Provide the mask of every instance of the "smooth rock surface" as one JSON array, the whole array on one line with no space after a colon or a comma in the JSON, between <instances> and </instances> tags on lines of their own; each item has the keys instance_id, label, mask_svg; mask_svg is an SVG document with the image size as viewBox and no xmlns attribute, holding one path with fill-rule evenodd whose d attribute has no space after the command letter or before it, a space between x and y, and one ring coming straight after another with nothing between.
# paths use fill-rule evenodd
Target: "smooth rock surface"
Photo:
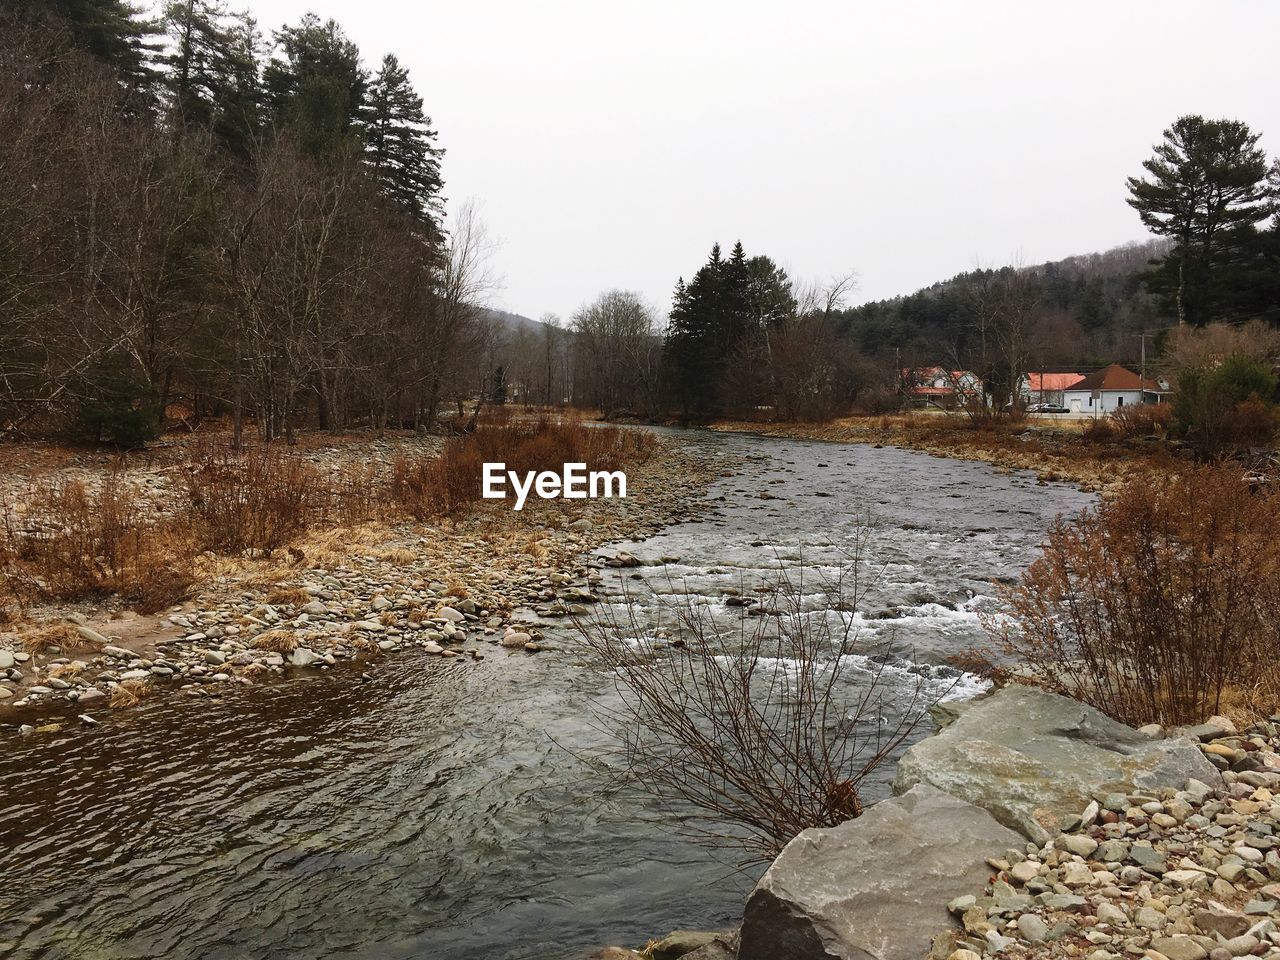
<instances>
[{"instance_id":1,"label":"smooth rock surface","mask_svg":"<svg viewBox=\"0 0 1280 960\"><path fill-rule=\"evenodd\" d=\"M994 852L1021 845L1021 838L981 809L922 784L902 795L876 804L862 816L833 828L805 830L788 844L757 885L746 904L738 960L918 960L929 952L932 937L950 924L947 901L981 887L990 872L984 860Z\"/></svg>"},{"instance_id":2,"label":"smooth rock surface","mask_svg":"<svg viewBox=\"0 0 1280 960\"><path fill-rule=\"evenodd\" d=\"M988 810L996 820L1043 845L1077 817L1099 784L1116 784L1132 790L1182 789L1191 778L1219 787L1222 778L1193 742L1183 738L1153 740L1077 701L1033 688L1012 684L966 706L949 727L907 749L898 767L894 788L901 795L922 782Z\"/></svg>"}]
</instances>

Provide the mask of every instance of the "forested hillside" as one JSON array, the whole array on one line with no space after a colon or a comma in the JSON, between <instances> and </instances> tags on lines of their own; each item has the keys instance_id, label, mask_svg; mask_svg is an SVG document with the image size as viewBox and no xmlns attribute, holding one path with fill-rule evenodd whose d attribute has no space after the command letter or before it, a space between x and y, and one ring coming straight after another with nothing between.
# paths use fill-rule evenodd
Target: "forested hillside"
<instances>
[{"instance_id":1,"label":"forested hillside","mask_svg":"<svg viewBox=\"0 0 1280 960\"><path fill-rule=\"evenodd\" d=\"M841 332L868 353L898 352L905 364L946 363L966 353L979 333L974 318L1000 277L1016 270L1025 280L1036 306L1030 346L1032 362L1045 367L1066 366L1088 367L1137 357L1141 349L1139 334L1156 332L1170 324L1172 317L1144 281L1152 262L1170 249L1166 241L1154 240L1023 268L977 269L902 297L869 303L839 313L837 323Z\"/></svg>"},{"instance_id":2,"label":"forested hillside","mask_svg":"<svg viewBox=\"0 0 1280 960\"><path fill-rule=\"evenodd\" d=\"M480 327L475 306L484 285L483 236L467 211L456 212L447 238L442 230L442 149L409 74L390 53L369 65L338 23L308 14L300 22L265 33L248 14L232 14L217 0L181 0L145 16L123 0L19 0L0 15L0 332L0 426L13 434L58 430L83 439L133 443L156 434L164 412L231 412L237 421L256 416L262 437L288 436L303 422L329 426L430 423L443 400L474 392L484 376L474 366Z\"/></svg>"}]
</instances>

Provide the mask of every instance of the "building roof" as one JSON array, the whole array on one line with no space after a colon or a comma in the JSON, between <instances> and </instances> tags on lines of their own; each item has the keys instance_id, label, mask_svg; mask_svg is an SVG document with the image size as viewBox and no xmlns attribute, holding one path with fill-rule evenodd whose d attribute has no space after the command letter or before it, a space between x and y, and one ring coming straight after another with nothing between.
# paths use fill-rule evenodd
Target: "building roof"
<instances>
[{"instance_id":1,"label":"building roof","mask_svg":"<svg viewBox=\"0 0 1280 960\"><path fill-rule=\"evenodd\" d=\"M1105 368L1090 374L1067 388L1074 391L1097 391L1101 390L1116 391L1138 390L1157 391L1161 389L1158 383L1152 379L1143 380L1140 375L1117 364L1111 364Z\"/></svg>"},{"instance_id":2,"label":"building roof","mask_svg":"<svg viewBox=\"0 0 1280 960\"><path fill-rule=\"evenodd\" d=\"M1027 373L1028 389L1033 392L1065 390L1084 379L1083 375L1078 373Z\"/></svg>"}]
</instances>

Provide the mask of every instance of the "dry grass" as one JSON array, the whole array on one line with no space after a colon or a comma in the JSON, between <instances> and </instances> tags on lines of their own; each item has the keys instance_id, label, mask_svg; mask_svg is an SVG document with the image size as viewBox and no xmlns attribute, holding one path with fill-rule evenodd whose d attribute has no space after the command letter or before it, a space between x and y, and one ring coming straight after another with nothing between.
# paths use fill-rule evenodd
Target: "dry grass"
<instances>
[{"instance_id":1,"label":"dry grass","mask_svg":"<svg viewBox=\"0 0 1280 960\"><path fill-rule=\"evenodd\" d=\"M466 585L462 581L454 579L450 581L445 592L446 596L464 599L468 597L468 590Z\"/></svg>"},{"instance_id":2,"label":"dry grass","mask_svg":"<svg viewBox=\"0 0 1280 960\"><path fill-rule=\"evenodd\" d=\"M281 586L270 590L264 597L264 602L273 606L294 607L302 606L311 601L311 596L305 589L298 587L285 587Z\"/></svg>"},{"instance_id":3,"label":"dry grass","mask_svg":"<svg viewBox=\"0 0 1280 960\"><path fill-rule=\"evenodd\" d=\"M75 676L83 672L87 668L87 664L77 661L54 664L47 669L46 676L52 678L71 676Z\"/></svg>"},{"instance_id":4,"label":"dry grass","mask_svg":"<svg viewBox=\"0 0 1280 960\"><path fill-rule=\"evenodd\" d=\"M176 501L150 511L138 507L154 503L130 484L120 463L91 485L56 475L19 509L0 504L0 621L16 622L33 603L108 599L143 614L156 613L188 597L195 582L232 581L242 588L272 590L267 602L297 606L307 601L300 593L276 585L295 579L300 566L331 568L362 554L402 567L417 563L420 555L407 547L385 545L396 537L388 525L410 517L431 520L446 530L480 505L480 464L498 459L519 470L560 469L562 462L585 462L590 469L613 469L649 457L658 444L652 434L609 427L595 428L570 420L515 421L506 413L482 420L476 431L450 439L439 457L399 458L384 472L367 463L321 472L293 452L272 448L240 453L194 444L159 454L180 479ZM521 529L523 519L507 511L480 511L495 518L492 534Z\"/></svg>"},{"instance_id":5,"label":"dry grass","mask_svg":"<svg viewBox=\"0 0 1280 960\"><path fill-rule=\"evenodd\" d=\"M283 654L291 653L300 645L296 635L289 631L283 630L270 630L254 638L252 645L256 649Z\"/></svg>"},{"instance_id":6,"label":"dry grass","mask_svg":"<svg viewBox=\"0 0 1280 960\"><path fill-rule=\"evenodd\" d=\"M459 513L481 500L483 464L502 461L507 469L521 473L546 470L561 471L565 463L585 463L587 471L618 469L649 458L657 450L657 440L651 433L612 427L590 427L576 421L541 419L534 421L510 421L480 425L474 432L451 438L438 458L427 461L397 460L393 467L391 498L416 520Z\"/></svg>"},{"instance_id":7,"label":"dry grass","mask_svg":"<svg viewBox=\"0 0 1280 960\"><path fill-rule=\"evenodd\" d=\"M93 645L87 642L72 623L63 622L50 625L24 636L22 641L24 650L32 654L40 654L54 648L66 651L93 649Z\"/></svg>"},{"instance_id":8,"label":"dry grass","mask_svg":"<svg viewBox=\"0 0 1280 960\"><path fill-rule=\"evenodd\" d=\"M137 508L137 495L124 481L118 469L111 470L94 489L77 480L55 479L40 489L20 519L13 508L5 509L3 561L8 593L59 601L115 594L121 596L142 613L156 612L186 597L193 583L185 561L190 552L187 542L172 521L149 517Z\"/></svg>"},{"instance_id":9,"label":"dry grass","mask_svg":"<svg viewBox=\"0 0 1280 960\"><path fill-rule=\"evenodd\" d=\"M345 526L309 532L306 537L297 542L296 547L302 554L307 565L318 567L330 567L339 564L356 553L371 553L391 535L388 527L384 523L373 522L350 527Z\"/></svg>"},{"instance_id":10,"label":"dry grass","mask_svg":"<svg viewBox=\"0 0 1280 960\"><path fill-rule=\"evenodd\" d=\"M387 549L374 551L373 555L378 559L396 566L407 566L419 560L419 555L413 551L406 548L389 548Z\"/></svg>"},{"instance_id":11,"label":"dry grass","mask_svg":"<svg viewBox=\"0 0 1280 960\"><path fill-rule=\"evenodd\" d=\"M126 708L135 706L153 693L154 689L151 681L139 679L123 680L113 688L108 703L111 708Z\"/></svg>"}]
</instances>

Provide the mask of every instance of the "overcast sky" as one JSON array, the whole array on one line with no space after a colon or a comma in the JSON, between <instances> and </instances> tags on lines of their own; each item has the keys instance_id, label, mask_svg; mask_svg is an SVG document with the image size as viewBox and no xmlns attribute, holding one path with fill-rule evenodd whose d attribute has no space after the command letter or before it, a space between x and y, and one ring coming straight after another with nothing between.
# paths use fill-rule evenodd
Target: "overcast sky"
<instances>
[{"instance_id":1,"label":"overcast sky","mask_svg":"<svg viewBox=\"0 0 1280 960\"><path fill-rule=\"evenodd\" d=\"M1240 118L1262 132L1269 153L1280 153L1280 73L1274 60L1280 4L1271 0L1163 0L785 2L683 0L244 0L268 29L311 10L340 21L372 67L387 51L407 65L439 130L449 205L474 197L500 246L494 264L505 285L493 304L537 318L548 311L566 317L598 292L615 287L638 291L666 311L676 278L696 271L714 241L768 254L805 280L855 270L860 277L857 302L905 293L977 265L1044 261L1144 238L1145 232L1125 200L1124 178L1137 172L1165 126L1183 112Z\"/></svg>"}]
</instances>

